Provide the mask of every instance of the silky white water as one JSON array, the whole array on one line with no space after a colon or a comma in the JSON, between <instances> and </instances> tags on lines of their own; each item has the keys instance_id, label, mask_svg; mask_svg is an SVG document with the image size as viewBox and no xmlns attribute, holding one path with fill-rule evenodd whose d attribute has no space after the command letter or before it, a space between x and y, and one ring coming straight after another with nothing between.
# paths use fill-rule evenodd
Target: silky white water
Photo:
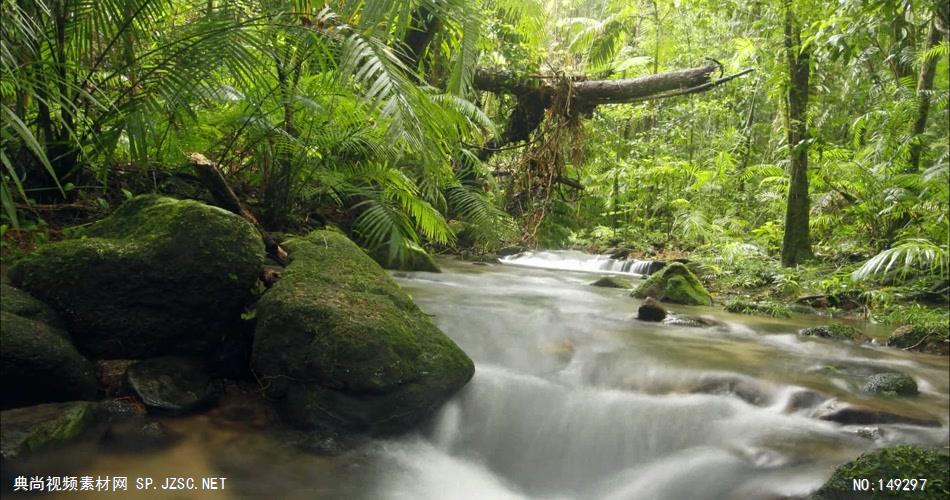
<instances>
[{"instance_id":1,"label":"silky white water","mask_svg":"<svg viewBox=\"0 0 950 500\"><path fill-rule=\"evenodd\" d=\"M721 309L671 306L672 313L700 315L717 321L718 326L700 328L640 322L634 319L639 302L622 290L588 286L598 274L498 265L481 265L445 260L445 273L395 273L396 279L426 313L477 362L473 380L415 433L400 438L372 441L340 456L324 457L300 451L264 428L222 425L213 413L166 422L185 438L169 450L117 454L89 448L73 451L83 456L79 473L167 476L204 474L229 477L227 491L203 494L208 498L501 499L768 499L804 496L819 487L839 464L877 447L906 443L945 446L948 442L948 358L796 336L798 328L828 322L818 316L781 320L726 314ZM936 427L900 424L847 426L812 418L813 410L830 398L939 423ZM895 369L915 377L922 394L907 398L887 398L862 394L863 373ZM203 496L197 491L174 497L180 498Z\"/></svg>"}]
</instances>

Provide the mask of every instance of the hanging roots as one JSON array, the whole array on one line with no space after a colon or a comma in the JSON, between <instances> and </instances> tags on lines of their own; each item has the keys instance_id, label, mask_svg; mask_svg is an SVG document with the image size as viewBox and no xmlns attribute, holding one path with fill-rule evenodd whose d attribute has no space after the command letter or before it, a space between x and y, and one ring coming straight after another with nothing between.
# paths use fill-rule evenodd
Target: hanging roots
<instances>
[{"instance_id":1,"label":"hanging roots","mask_svg":"<svg viewBox=\"0 0 950 500\"><path fill-rule=\"evenodd\" d=\"M554 195L559 192L560 184L557 180L563 178L566 163L578 164L583 157L584 139L579 113L574 107L573 87L569 78L561 78L540 126L534 133L534 137L520 158L510 182L508 191L507 212L515 216L521 216L523 223L522 243L528 245L535 243L538 231L551 205Z\"/></svg>"}]
</instances>

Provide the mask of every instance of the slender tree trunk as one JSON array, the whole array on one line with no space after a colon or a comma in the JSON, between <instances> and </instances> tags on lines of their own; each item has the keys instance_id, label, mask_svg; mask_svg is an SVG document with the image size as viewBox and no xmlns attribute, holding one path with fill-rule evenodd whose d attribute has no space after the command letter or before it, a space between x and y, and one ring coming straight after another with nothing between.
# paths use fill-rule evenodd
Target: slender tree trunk
<instances>
[{"instance_id":1,"label":"slender tree trunk","mask_svg":"<svg viewBox=\"0 0 950 500\"><path fill-rule=\"evenodd\" d=\"M918 172L922 148L921 136L925 131L929 112L930 102L929 94L933 87L938 57L932 57L921 64L917 85L918 110L916 118L912 128L913 143L910 150L908 172ZM925 49L930 50L941 42L941 34L936 25L937 20L936 15L931 19Z\"/></svg>"},{"instance_id":2,"label":"slender tree trunk","mask_svg":"<svg viewBox=\"0 0 950 500\"><path fill-rule=\"evenodd\" d=\"M790 157L789 172L789 184L781 260L785 267L795 266L812 255L809 231L808 154L808 133L806 117L808 103L810 63L808 50L803 50L801 44L801 26L792 11L790 0L786 0L784 43L788 69L786 116L787 143Z\"/></svg>"}]
</instances>

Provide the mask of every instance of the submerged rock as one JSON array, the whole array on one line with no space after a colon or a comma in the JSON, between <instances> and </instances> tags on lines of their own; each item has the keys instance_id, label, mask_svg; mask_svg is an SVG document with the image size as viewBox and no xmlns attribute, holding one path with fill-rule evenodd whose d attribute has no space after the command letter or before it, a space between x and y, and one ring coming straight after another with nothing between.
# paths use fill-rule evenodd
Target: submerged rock
<instances>
[{"instance_id":1,"label":"submerged rock","mask_svg":"<svg viewBox=\"0 0 950 500\"><path fill-rule=\"evenodd\" d=\"M697 277L683 263L673 262L666 266L662 270L652 275L630 295L638 298L655 297L663 301L691 305L711 305L712 299Z\"/></svg>"},{"instance_id":2,"label":"submerged rock","mask_svg":"<svg viewBox=\"0 0 950 500\"><path fill-rule=\"evenodd\" d=\"M630 281L623 278L612 276L606 276L600 278L594 282L590 283L590 286L612 288L630 289L632 285Z\"/></svg>"},{"instance_id":3,"label":"submerged rock","mask_svg":"<svg viewBox=\"0 0 950 500\"><path fill-rule=\"evenodd\" d=\"M120 207L112 216L71 233L74 238L46 245L10 268L11 280L52 306L63 315L79 350L96 358L138 358L163 354L180 354L201 352L216 344L249 302L251 289L258 279L264 258L262 241L254 227L240 217L221 209L196 202L147 195L133 198Z\"/></svg>"},{"instance_id":4,"label":"submerged rock","mask_svg":"<svg viewBox=\"0 0 950 500\"><path fill-rule=\"evenodd\" d=\"M2 411L0 415L3 424L0 428L0 447L4 459L14 458L64 443L79 436L95 423L95 403L80 401L74 402L51 403Z\"/></svg>"},{"instance_id":5,"label":"submerged rock","mask_svg":"<svg viewBox=\"0 0 950 500\"><path fill-rule=\"evenodd\" d=\"M941 427L941 422L932 418L898 414L872 408L863 407L833 399L827 401L813 411L811 417L846 425L893 424L904 424L928 427Z\"/></svg>"},{"instance_id":6,"label":"submerged rock","mask_svg":"<svg viewBox=\"0 0 950 500\"><path fill-rule=\"evenodd\" d=\"M297 427L383 434L407 430L434 411L473 376L474 364L454 342L443 334L380 267L344 235L331 230L317 230L305 237L289 240L285 244L292 259L283 276L262 298L256 308L257 324L251 366L266 388L269 397L279 400L283 417Z\"/></svg>"},{"instance_id":7,"label":"submerged rock","mask_svg":"<svg viewBox=\"0 0 950 500\"><path fill-rule=\"evenodd\" d=\"M135 363L128 368L126 375L129 386L148 408L175 414L183 413L197 409L210 403L216 393L214 383L204 370L201 362L196 359L181 357L158 357Z\"/></svg>"},{"instance_id":8,"label":"submerged rock","mask_svg":"<svg viewBox=\"0 0 950 500\"><path fill-rule=\"evenodd\" d=\"M867 393L878 394L886 394L906 396L915 395L918 393L918 387L916 381L911 377L905 374L897 372L889 372L875 374L868 377L862 391Z\"/></svg>"},{"instance_id":9,"label":"submerged rock","mask_svg":"<svg viewBox=\"0 0 950 500\"><path fill-rule=\"evenodd\" d=\"M917 499L944 499L950 497L950 482L946 473L950 467L950 458L945 452L913 446L903 445L867 453L850 462L837 467L832 476L822 487L810 497L814 500L827 500L849 498L865 498L873 500L905 496ZM895 489L887 489L887 483L892 480L907 479L918 480L922 478L927 478L926 488L921 491L919 482L915 491L902 491L903 482ZM853 480L862 478L871 480L874 491L857 493L854 489ZM884 489L876 482L880 479L884 481Z\"/></svg>"},{"instance_id":10,"label":"submerged rock","mask_svg":"<svg viewBox=\"0 0 950 500\"><path fill-rule=\"evenodd\" d=\"M0 311L0 344L0 378L4 386L0 400L3 409L47 402L92 399L97 395L98 385L93 365L75 349L66 333L60 329L36 319L25 318L6 311Z\"/></svg>"},{"instance_id":11,"label":"submerged rock","mask_svg":"<svg viewBox=\"0 0 950 500\"><path fill-rule=\"evenodd\" d=\"M666 311L658 301L651 297L648 297L638 309L638 314L637 319L644 321L657 322L663 321L667 315Z\"/></svg>"}]
</instances>

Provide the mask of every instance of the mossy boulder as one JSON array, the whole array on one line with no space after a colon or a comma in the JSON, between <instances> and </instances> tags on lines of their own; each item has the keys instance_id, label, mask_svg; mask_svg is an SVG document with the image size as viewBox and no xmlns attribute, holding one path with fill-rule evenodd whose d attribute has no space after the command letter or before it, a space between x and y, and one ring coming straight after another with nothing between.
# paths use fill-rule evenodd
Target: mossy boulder
<instances>
[{"instance_id":1,"label":"mossy boulder","mask_svg":"<svg viewBox=\"0 0 950 500\"><path fill-rule=\"evenodd\" d=\"M903 373L895 372L887 372L870 375L866 380L863 391L867 393L878 394L907 396L916 395L918 392L918 387L916 381L911 377Z\"/></svg>"},{"instance_id":2,"label":"mossy boulder","mask_svg":"<svg viewBox=\"0 0 950 500\"><path fill-rule=\"evenodd\" d=\"M42 322L65 333L65 324L59 316L51 307L35 298L25 291L17 289L7 284L0 284L0 310L25 318Z\"/></svg>"},{"instance_id":3,"label":"mossy boulder","mask_svg":"<svg viewBox=\"0 0 950 500\"><path fill-rule=\"evenodd\" d=\"M615 288L628 289L632 287L631 281L623 278L612 276L604 276L589 284L592 286L598 287Z\"/></svg>"},{"instance_id":4,"label":"mossy boulder","mask_svg":"<svg viewBox=\"0 0 950 500\"><path fill-rule=\"evenodd\" d=\"M79 351L98 358L139 358L163 354L194 353L208 350L226 335L251 298L250 292L258 277L264 257L262 240L254 227L238 216L221 209L197 202L148 195L132 198L107 219L69 231L70 239L50 244L18 262L10 270L11 280L57 310L65 319Z\"/></svg>"},{"instance_id":5,"label":"mossy boulder","mask_svg":"<svg viewBox=\"0 0 950 500\"><path fill-rule=\"evenodd\" d=\"M631 295L638 298L654 297L662 301L690 305L711 305L713 299L696 276L683 263L673 262L651 276L634 291Z\"/></svg>"},{"instance_id":6,"label":"mossy boulder","mask_svg":"<svg viewBox=\"0 0 950 500\"><path fill-rule=\"evenodd\" d=\"M799 330L798 334L802 336L806 336L838 340L846 340L860 342L867 339L857 329L851 326L838 323L825 325L810 327Z\"/></svg>"},{"instance_id":7,"label":"mossy boulder","mask_svg":"<svg viewBox=\"0 0 950 500\"><path fill-rule=\"evenodd\" d=\"M304 237L288 240L285 244L292 260L279 281L265 294L256 306L257 325L252 355L252 368L267 389L268 396L278 400L285 420L298 427L336 431L382 434L404 431L432 413L471 378L474 372L473 361L451 340L445 336L378 265L344 235L330 230L318 230Z\"/></svg>"},{"instance_id":8,"label":"mossy boulder","mask_svg":"<svg viewBox=\"0 0 950 500\"><path fill-rule=\"evenodd\" d=\"M96 422L96 403L79 401L73 402L51 403L2 411L0 414L3 424L0 428L0 447L4 459L8 460L64 443L81 435Z\"/></svg>"},{"instance_id":9,"label":"mossy boulder","mask_svg":"<svg viewBox=\"0 0 950 500\"><path fill-rule=\"evenodd\" d=\"M0 312L0 345L0 380L3 380L4 388L0 397L0 407L7 408L56 401L66 401L80 399L92 399L97 395L98 385L93 365L77 351L63 330L39 320L20 316L4 310Z\"/></svg>"},{"instance_id":10,"label":"mossy boulder","mask_svg":"<svg viewBox=\"0 0 950 500\"><path fill-rule=\"evenodd\" d=\"M943 499L950 498L950 482L946 473L950 467L950 458L945 452L913 446L904 445L864 454L854 460L836 468L831 478L816 492L811 496L811 500L827 500L857 498L873 500L898 497L905 497L919 499ZM893 491L885 488L889 479L927 479L926 488L921 491L918 483L918 491ZM856 493L853 487L853 479L869 479L875 491ZM880 478L884 481L885 487L882 491L877 482Z\"/></svg>"},{"instance_id":11,"label":"mossy boulder","mask_svg":"<svg viewBox=\"0 0 950 500\"><path fill-rule=\"evenodd\" d=\"M944 324L932 324L930 325L904 325L895 329L886 342L886 346L935 354L946 355L950 354L950 333Z\"/></svg>"}]
</instances>

